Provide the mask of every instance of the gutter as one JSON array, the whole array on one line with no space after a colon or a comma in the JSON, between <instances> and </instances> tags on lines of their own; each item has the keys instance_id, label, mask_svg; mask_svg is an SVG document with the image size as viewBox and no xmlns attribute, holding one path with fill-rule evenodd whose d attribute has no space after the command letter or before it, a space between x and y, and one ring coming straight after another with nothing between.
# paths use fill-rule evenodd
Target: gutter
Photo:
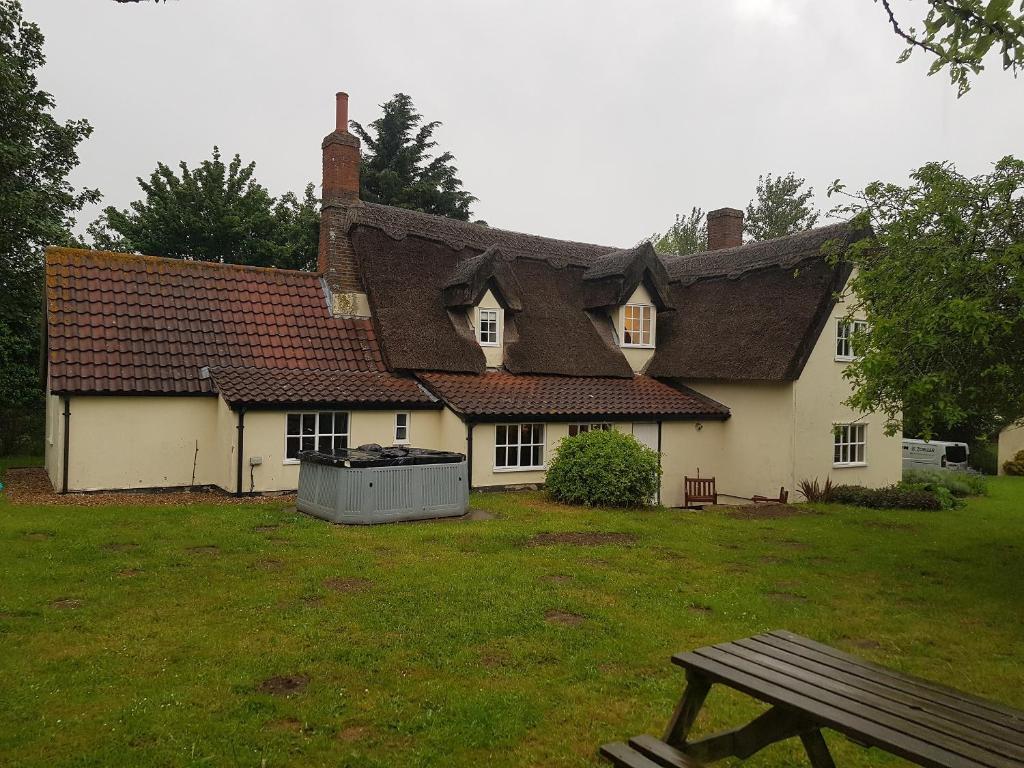
<instances>
[{"instance_id":1,"label":"gutter","mask_svg":"<svg viewBox=\"0 0 1024 768\"><path fill-rule=\"evenodd\" d=\"M659 470L662 466L662 426L663 422L660 419L657 423L657 447ZM659 505L661 504L662 477L659 472L659 484L656 499Z\"/></svg>"},{"instance_id":2,"label":"gutter","mask_svg":"<svg viewBox=\"0 0 1024 768\"><path fill-rule=\"evenodd\" d=\"M67 494L69 489L69 440L70 418L70 397L65 395L61 398L64 403L63 420L64 418L63 429L62 485L61 494Z\"/></svg>"},{"instance_id":3,"label":"gutter","mask_svg":"<svg viewBox=\"0 0 1024 768\"><path fill-rule=\"evenodd\" d=\"M467 431L467 484L469 492L473 490L472 480L473 466L473 432L475 423L471 420L465 422Z\"/></svg>"},{"instance_id":4,"label":"gutter","mask_svg":"<svg viewBox=\"0 0 1024 768\"><path fill-rule=\"evenodd\" d=\"M237 435L237 483L235 496L240 498L243 494L243 459L244 437L244 420L246 409L241 407L238 412Z\"/></svg>"}]
</instances>

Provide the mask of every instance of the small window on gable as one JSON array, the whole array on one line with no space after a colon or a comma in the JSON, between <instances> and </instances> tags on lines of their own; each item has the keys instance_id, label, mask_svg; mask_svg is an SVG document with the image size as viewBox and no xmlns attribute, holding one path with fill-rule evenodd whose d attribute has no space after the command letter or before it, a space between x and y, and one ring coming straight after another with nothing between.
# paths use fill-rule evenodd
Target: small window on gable
<instances>
[{"instance_id":1,"label":"small window on gable","mask_svg":"<svg viewBox=\"0 0 1024 768\"><path fill-rule=\"evenodd\" d=\"M477 336L479 343L483 346L498 346L500 343L500 326L501 310L490 308L478 308L477 313Z\"/></svg>"},{"instance_id":2,"label":"small window on gable","mask_svg":"<svg viewBox=\"0 0 1024 768\"><path fill-rule=\"evenodd\" d=\"M854 335L862 333L867 329L867 322L858 320L849 321L844 318L838 318L836 328L836 352L835 359L841 361L850 361L855 359L856 355L853 344Z\"/></svg>"},{"instance_id":3,"label":"small window on gable","mask_svg":"<svg viewBox=\"0 0 1024 768\"><path fill-rule=\"evenodd\" d=\"M647 304L626 304L622 309L622 329L621 342L623 347L654 347L654 306Z\"/></svg>"},{"instance_id":4,"label":"small window on gable","mask_svg":"<svg viewBox=\"0 0 1024 768\"><path fill-rule=\"evenodd\" d=\"M410 414L405 412L396 413L395 424L395 443L409 443Z\"/></svg>"}]
</instances>

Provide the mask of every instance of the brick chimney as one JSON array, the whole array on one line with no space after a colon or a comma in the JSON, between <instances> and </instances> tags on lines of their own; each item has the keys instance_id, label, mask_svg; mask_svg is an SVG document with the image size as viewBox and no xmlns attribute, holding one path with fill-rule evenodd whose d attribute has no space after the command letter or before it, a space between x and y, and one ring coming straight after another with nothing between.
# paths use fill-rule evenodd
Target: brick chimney
<instances>
[{"instance_id":1,"label":"brick chimney","mask_svg":"<svg viewBox=\"0 0 1024 768\"><path fill-rule=\"evenodd\" d=\"M348 131L348 94L339 91L336 95L336 127L322 142L323 172L321 221L318 260L318 269L323 275L331 294L332 308L336 316L363 317L369 316L369 307L361 279L355 254L348 237L349 209L360 204L359 197L360 141Z\"/></svg>"},{"instance_id":2,"label":"brick chimney","mask_svg":"<svg viewBox=\"0 0 1024 768\"><path fill-rule=\"evenodd\" d=\"M708 249L712 251L720 249L734 247L742 245L744 212L740 210L729 208L722 208L708 212L707 217Z\"/></svg>"}]
</instances>

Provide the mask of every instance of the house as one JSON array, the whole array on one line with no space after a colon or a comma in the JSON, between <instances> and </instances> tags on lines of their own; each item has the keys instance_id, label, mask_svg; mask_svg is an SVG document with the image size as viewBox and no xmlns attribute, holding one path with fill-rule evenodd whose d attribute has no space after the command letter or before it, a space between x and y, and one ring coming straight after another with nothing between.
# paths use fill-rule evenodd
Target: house
<instances>
[{"instance_id":1,"label":"house","mask_svg":"<svg viewBox=\"0 0 1024 768\"><path fill-rule=\"evenodd\" d=\"M1012 424L1001 431L998 437L997 450L997 458L998 474L1005 474L1003 467L1005 462L1013 460L1017 453L1024 450L1024 424Z\"/></svg>"},{"instance_id":2,"label":"house","mask_svg":"<svg viewBox=\"0 0 1024 768\"><path fill-rule=\"evenodd\" d=\"M814 477L878 486L900 479L901 440L884 435L882 419L853 412L842 404L850 390L841 373L853 354L843 292L849 268L828 263L823 245L860 236L842 223L767 242L742 245L742 212L727 208L708 214L710 252L686 257L657 255L649 243L629 248L580 243L508 231L359 201L359 141L347 131L347 95L337 95L337 128L323 140L323 199L319 271L310 273L61 248L46 251L47 469L55 488L64 491L214 486L237 494L295 489L299 450L401 442L468 454L472 488L537 485L561 437L593 429L620 429L660 452L664 474L660 497L664 504L681 505L683 475L716 476L720 494L741 499Z\"/></svg>"}]
</instances>

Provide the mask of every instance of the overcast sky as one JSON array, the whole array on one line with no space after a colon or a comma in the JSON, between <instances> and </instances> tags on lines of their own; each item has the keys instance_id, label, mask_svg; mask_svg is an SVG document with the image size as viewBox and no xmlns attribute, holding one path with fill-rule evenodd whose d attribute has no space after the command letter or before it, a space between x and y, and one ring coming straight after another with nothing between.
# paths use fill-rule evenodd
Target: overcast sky
<instances>
[{"instance_id":1,"label":"overcast sky","mask_svg":"<svg viewBox=\"0 0 1024 768\"><path fill-rule=\"evenodd\" d=\"M496 1L190 0L123 5L107 0L24 0L25 16L39 23L46 37L47 62L40 84L55 95L59 118L86 117L94 127L72 181L102 190L104 203L124 207L141 193L134 178L149 175L158 161L199 163L217 143L225 155L256 161L258 178L274 195L320 181L320 140L333 129L335 91L351 94L350 117L365 123L379 116L378 105L398 90L410 94L424 117L445 123L436 135L442 148L454 152L465 188L480 199L473 212L494 226L612 245L627 245L670 224L676 211L747 204L759 173L795 170L814 186L823 207L827 185L837 177L856 187L876 178L903 181L908 170L930 160L953 160L964 172L981 173L1004 154L1024 155L1024 83L992 65L959 101L946 73L926 78L927 60L916 53L909 64L894 63L902 47L887 26L882 7L871 0ZM924 0L901 0L895 7L921 15Z\"/></svg>"}]
</instances>

